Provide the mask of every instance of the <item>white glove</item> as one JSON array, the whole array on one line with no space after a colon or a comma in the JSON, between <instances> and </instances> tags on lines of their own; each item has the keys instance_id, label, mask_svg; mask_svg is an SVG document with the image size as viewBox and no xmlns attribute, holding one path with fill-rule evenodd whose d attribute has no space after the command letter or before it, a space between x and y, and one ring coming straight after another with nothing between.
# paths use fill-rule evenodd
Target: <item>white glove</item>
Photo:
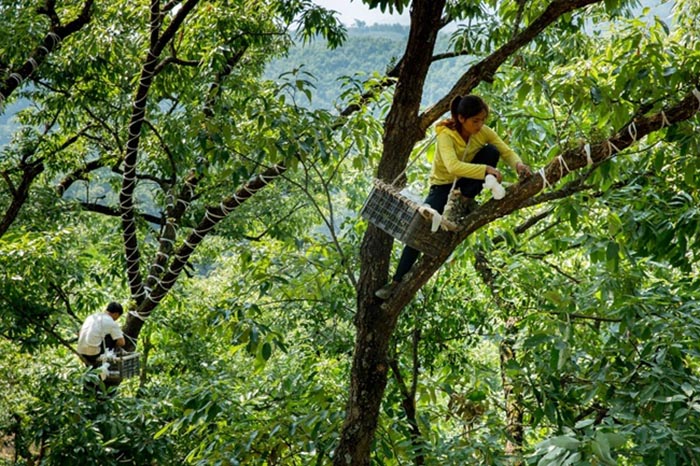
<instances>
[{"instance_id":1,"label":"white glove","mask_svg":"<svg viewBox=\"0 0 700 466\"><path fill-rule=\"evenodd\" d=\"M497 180L495 176L488 174L490 175L486 175L485 180L483 187L491 190L493 197L498 200L502 199L505 195L505 189Z\"/></svg>"},{"instance_id":2,"label":"white glove","mask_svg":"<svg viewBox=\"0 0 700 466\"><path fill-rule=\"evenodd\" d=\"M103 363L98 369L98 371L100 379L104 381L107 377L109 373L109 363L107 362L103 362Z\"/></svg>"}]
</instances>

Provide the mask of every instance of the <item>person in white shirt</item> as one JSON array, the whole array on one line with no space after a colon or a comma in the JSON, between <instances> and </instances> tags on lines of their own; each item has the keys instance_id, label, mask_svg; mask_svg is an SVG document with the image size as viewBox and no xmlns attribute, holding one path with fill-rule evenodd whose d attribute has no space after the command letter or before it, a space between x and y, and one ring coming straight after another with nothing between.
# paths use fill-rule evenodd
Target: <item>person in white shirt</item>
<instances>
[{"instance_id":1,"label":"person in white shirt","mask_svg":"<svg viewBox=\"0 0 700 466\"><path fill-rule=\"evenodd\" d=\"M99 367L100 363L98 360L99 356L108 349L114 349L125 346L125 340L120 327L117 322L123 313L123 309L120 303L114 302L110 302L105 311L91 315L85 320L79 332L77 351L88 366L95 367Z\"/></svg>"}]
</instances>

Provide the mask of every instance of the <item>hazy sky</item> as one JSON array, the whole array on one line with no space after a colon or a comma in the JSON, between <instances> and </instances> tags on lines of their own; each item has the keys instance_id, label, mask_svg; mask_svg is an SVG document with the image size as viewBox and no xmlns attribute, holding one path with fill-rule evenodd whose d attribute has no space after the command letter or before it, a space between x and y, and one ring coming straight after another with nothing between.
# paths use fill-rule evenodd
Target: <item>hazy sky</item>
<instances>
[{"instance_id":1,"label":"hazy sky","mask_svg":"<svg viewBox=\"0 0 700 466\"><path fill-rule=\"evenodd\" d=\"M408 12L405 10L402 15L395 14L391 15L382 13L378 7L372 10L359 0L314 0L314 3L329 9L339 12L339 19L347 26L351 26L355 24L356 20L364 21L369 26L378 23L387 23L394 24L394 23L409 24Z\"/></svg>"}]
</instances>

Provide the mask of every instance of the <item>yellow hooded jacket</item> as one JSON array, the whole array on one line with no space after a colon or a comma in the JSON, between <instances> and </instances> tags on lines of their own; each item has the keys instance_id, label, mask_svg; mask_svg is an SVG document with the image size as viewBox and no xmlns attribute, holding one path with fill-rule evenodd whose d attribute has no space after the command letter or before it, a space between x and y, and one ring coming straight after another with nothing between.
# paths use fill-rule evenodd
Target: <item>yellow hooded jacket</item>
<instances>
[{"instance_id":1,"label":"yellow hooded jacket","mask_svg":"<svg viewBox=\"0 0 700 466\"><path fill-rule=\"evenodd\" d=\"M437 138L437 146L433 162L430 178L430 185L440 185L451 184L457 178L485 179L485 165L470 163L481 148L488 143L495 146L499 152L501 158L507 162L510 167L514 169L521 160L515 152L490 128L484 125L479 132L471 136L468 143L464 141L457 131L451 129L443 124L438 124L436 128Z\"/></svg>"}]
</instances>

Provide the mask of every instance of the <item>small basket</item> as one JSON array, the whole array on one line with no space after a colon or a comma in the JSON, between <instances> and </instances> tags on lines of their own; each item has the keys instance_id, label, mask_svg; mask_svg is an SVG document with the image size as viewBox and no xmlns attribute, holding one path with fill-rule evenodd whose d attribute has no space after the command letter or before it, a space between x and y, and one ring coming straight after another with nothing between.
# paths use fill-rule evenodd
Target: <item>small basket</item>
<instances>
[{"instance_id":1,"label":"small basket","mask_svg":"<svg viewBox=\"0 0 700 466\"><path fill-rule=\"evenodd\" d=\"M107 377L107 380L114 381L119 381L123 379L133 377L139 374L140 370L140 353L135 352L133 353L127 353L123 355L117 356L108 360L109 366Z\"/></svg>"},{"instance_id":2,"label":"small basket","mask_svg":"<svg viewBox=\"0 0 700 466\"><path fill-rule=\"evenodd\" d=\"M376 179L374 185L360 213L361 216L396 239L430 256L436 256L442 250L449 245L453 238L453 231L457 228L453 223L443 218L437 231L431 232L432 220L432 215L429 210L423 210L419 204L403 195L394 187Z\"/></svg>"}]
</instances>

